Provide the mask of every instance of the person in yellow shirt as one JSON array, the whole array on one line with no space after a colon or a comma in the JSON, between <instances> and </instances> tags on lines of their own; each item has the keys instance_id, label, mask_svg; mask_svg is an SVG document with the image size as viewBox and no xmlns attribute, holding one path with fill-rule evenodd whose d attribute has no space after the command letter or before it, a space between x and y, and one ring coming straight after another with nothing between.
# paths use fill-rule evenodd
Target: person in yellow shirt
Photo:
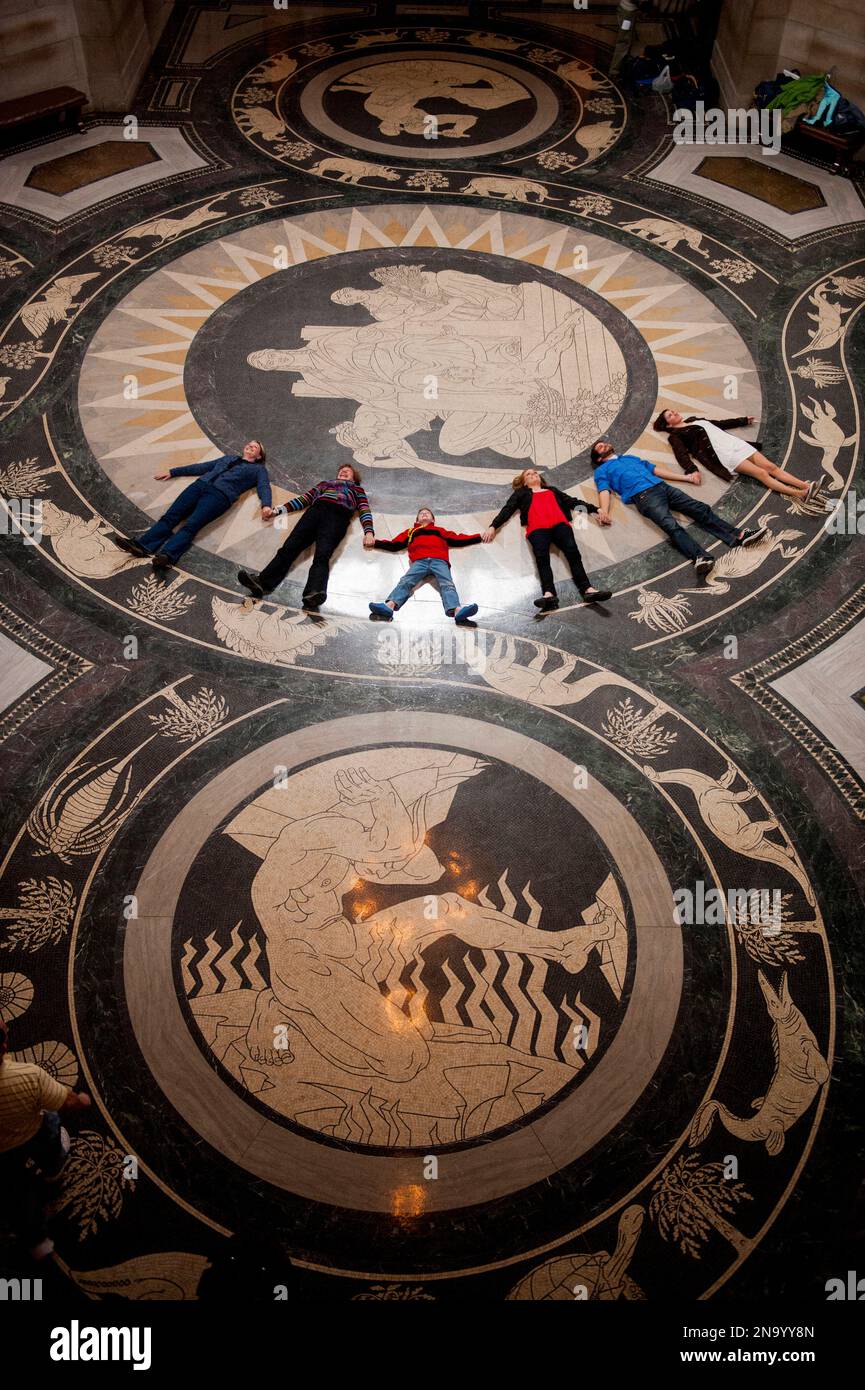
<instances>
[{"instance_id":1,"label":"person in yellow shirt","mask_svg":"<svg viewBox=\"0 0 865 1390\"><path fill-rule=\"evenodd\" d=\"M21 1237L27 1244L32 1258L43 1258L53 1251L53 1243L45 1233L42 1195L26 1162L32 1158L45 1183L58 1181L66 1162L71 1141L60 1119L91 1105L87 1093L73 1091L36 1064L16 1061L8 1056L8 1026L0 1019L0 1185Z\"/></svg>"}]
</instances>

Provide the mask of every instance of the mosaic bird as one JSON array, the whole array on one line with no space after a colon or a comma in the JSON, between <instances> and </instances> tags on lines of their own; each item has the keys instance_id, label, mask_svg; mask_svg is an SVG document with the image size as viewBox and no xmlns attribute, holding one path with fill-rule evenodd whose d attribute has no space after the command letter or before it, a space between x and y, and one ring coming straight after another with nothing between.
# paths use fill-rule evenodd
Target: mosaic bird
<instances>
[{"instance_id":1,"label":"mosaic bird","mask_svg":"<svg viewBox=\"0 0 865 1390\"><path fill-rule=\"evenodd\" d=\"M65 322L69 311L73 306L74 301L82 286L92 278L97 278L97 271L82 275L60 277L47 289L43 298L27 305L21 311L21 322L34 338L40 338L51 324Z\"/></svg>"}]
</instances>

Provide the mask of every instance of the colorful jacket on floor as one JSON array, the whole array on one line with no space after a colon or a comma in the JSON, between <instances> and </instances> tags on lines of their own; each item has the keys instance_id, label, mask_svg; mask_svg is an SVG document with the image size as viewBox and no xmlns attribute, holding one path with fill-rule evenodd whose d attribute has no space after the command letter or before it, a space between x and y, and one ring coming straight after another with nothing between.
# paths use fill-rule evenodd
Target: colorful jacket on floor
<instances>
[{"instance_id":1,"label":"colorful jacket on floor","mask_svg":"<svg viewBox=\"0 0 865 1390\"><path fill-rule=\"evenodd\" d=\"M373 533L373 519L366 493L360 485L344 480L324 481L320 482L288 503L275 508L277 514L298 511L318 501L325 501L344 507L350 511L357 509L364 532Z\"/></svg>"},{"instance_id":2,"label":"colorful jacket on floor","mask_svg":"<svg viewBox=\"0 0 865 1390\"><path fill-rule=\"evenodd\" d=\"M455 533L439 526L420 526L407 528L391 540L376 539L375 548L391 551L399 551L408 548L409 559L413 562L420 559L431 558L441 559L449 562L449 547L471 545L479 543L483 540L479 533L469 534Z\"/></svg>"}]
</instances>

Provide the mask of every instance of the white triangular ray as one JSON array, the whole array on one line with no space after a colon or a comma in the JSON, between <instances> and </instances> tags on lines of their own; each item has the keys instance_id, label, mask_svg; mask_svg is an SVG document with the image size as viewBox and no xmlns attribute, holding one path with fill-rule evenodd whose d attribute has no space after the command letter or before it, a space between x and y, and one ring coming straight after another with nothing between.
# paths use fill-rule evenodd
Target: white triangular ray
<instances>
[{"instance_id":1,"label":"white triangular ray","mask_svg":"<svg viewBox=\"0 0 865 1390\"><path fill-rule=\"evenodd\" d=\"M353 208L346 238L345 250L355 250L360 247L364 234L381 246L390 248L396 244L391 236L386 233L360 210ZM337 251L343 248L331 248Z\"/></svg>"},{"instance_id":2,"label":"white triangular ray","mask_svg":"<svg viewBox=\"0 0 865 1390\"><path fill-rule=\"evenodd\" d=\"M505 249L501 212L493 212L477 226L468 231L455 245L457 249L469 249L483 239L488 236L493 253L500 254L505 254Z\"/></svg>"},{"instance_id":3,"label":"white triangular ray","mask_svg":"<svg viewBox=\"0 0 865 1390\"><path fill-rule=\"evenodd\" d=\"M275 250L278 243L274 243L274 247L271 255L256 251L231 241L226 240L219 243L220 247L238 268L245 279L246 283L254 283L275 270L274 259ZM264 274L259 274L256 266L266 267Z\"/></svg>"},{"instance_id":4,"label":"white triangular ray","mask_svg":"<svg viewBox=\"0 0 865 1390\"><path fill-rule=\"evenodd\" d=\"M675 320L667 321L663 320L647 319L640 326L645 331L660 328L668 328L674 330L662 338L652 341L650 345L654 351L674 346L684 341L711 333L724 332L730 328L727 322L688 322L682 323Z\"/></svg>"},{"instance_id":5,"label":"white triangular ray","mask_svg":"<svg viewBox=\"0 0 865 1390\"><path fill-rule=\"evenodd\" d=\"M212 443L203 433L180 440L172 440L168 437L191 423L195 423L193 415L188 411L181 411L175 420L166 422L152 430L139 435L103 456L106 459L127 457L139 453L178 452L197 448L214 449ZM201 457L207 457L206 453Z\"/></svg>"},{"instance_id":6,"label":"white triangular ray","mask_svg":"<svg viewBox=\"0 0 865 1390\"><path fill-rule=\"evenodd\" d=\"M225 280L215 277L195 276L171 270L164 270L163 274L178 284L186 291L199 299L211 309L219 309L225 301L225 296L218 296L211 293L205 287L209 285L217 286L235 291L245 288L245 282Z\"/></svg>"},{"instance_id":7,"label":"white triangular ray","mask_svg":"<svg viewBox=\"0 0 865 1390\"><path fill-rule=\"evenodd\" d=\"M211 310L203 306L199 309L164 309L160 311L137 306L121 305L120 312L127 316L174 333L179 337L191 341L195 336L200 326L210 315ZM188 326L179 320L193 320L195 324Z\"/></svg>"}]
</instances>

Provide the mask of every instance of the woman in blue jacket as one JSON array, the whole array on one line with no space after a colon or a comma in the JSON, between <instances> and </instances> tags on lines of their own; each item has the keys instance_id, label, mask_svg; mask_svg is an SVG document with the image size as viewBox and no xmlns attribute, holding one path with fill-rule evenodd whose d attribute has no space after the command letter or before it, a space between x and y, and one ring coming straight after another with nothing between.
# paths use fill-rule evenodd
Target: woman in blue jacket
<instances>
[{"instance_id":1,"label":"woman in blue jacket","mask_svg":"<svg viewBox=\"0 0 865 1390\"><path fill-rule=\"evenodd\" d=\"M271 487L265 461L265 450L259 441L251 440L245 445L242 456L227 455L212 461L177 467L154 476L159 480L184 476L196 476L196 481L182 491L161 518L137 539L116 535L111 538L118 547L137 557L151 557L154 568L163 569L174 565L191 545L200 530L228 510L242 494L255 486L261 505L261 518L266 521L273 515Z\"/></svg>"}]
</instances>

